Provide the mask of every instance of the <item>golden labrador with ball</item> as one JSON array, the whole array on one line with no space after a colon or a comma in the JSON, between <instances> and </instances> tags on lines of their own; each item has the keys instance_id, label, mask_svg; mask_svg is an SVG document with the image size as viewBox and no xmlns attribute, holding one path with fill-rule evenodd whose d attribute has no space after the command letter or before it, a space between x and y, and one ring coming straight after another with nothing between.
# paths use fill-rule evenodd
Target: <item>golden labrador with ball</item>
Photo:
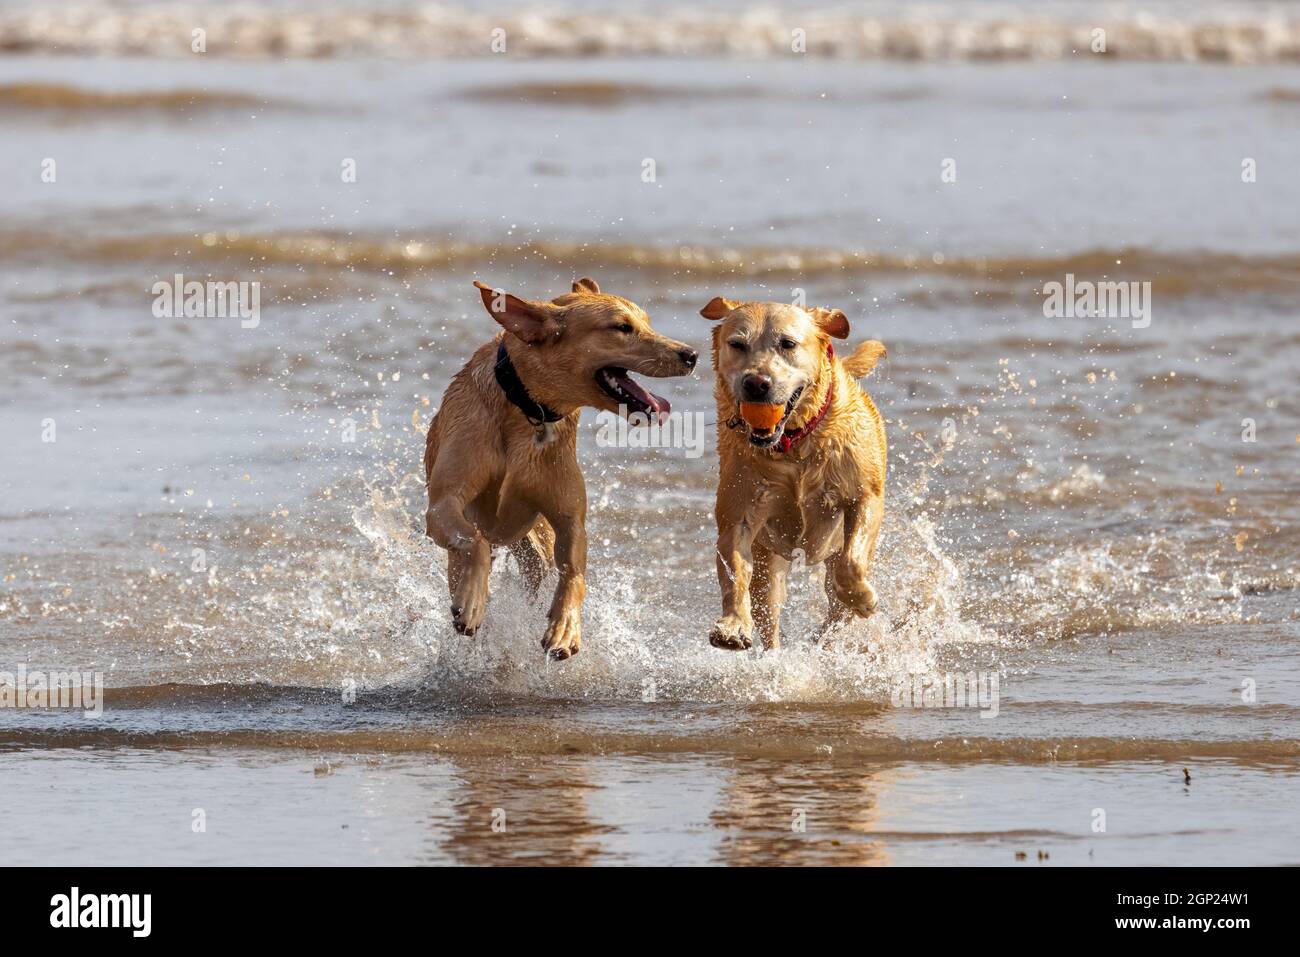
<instances>
[{"instance_id":1,"label":"golden labrador with ball","mask_svg":"<svg viewBox=\"0 0 1300 957\"><path fill-rule=\"evenodd\" d=\"M867 341L844 359L835 354L831 340L847 338L850 324L841 310L807 309L781 303L737 302L715 297L700 313L719 324L712 332L720 471L715 514L718 530L716 565L722 592L722 615L711 631L710 642L721 649L750 649L756 624L765 648L779 647L779 621L787 572L795 550L802 550L808 565L825 562L829 611L822 633L853 616L871 616L878 602L869 578L884 509L886 442L883 420L872 401L855 380L869 373L886 351L880 341Z\"/></svg>"}]
</instances>

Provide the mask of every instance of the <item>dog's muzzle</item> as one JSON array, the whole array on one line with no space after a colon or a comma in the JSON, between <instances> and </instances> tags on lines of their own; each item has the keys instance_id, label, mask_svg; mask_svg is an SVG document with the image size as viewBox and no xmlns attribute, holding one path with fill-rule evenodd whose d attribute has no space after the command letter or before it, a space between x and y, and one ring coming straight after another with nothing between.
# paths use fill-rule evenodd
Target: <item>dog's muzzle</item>
<instances>
[{"instance_id":1,"label":"dog's muzzle","mask_svg":"<svg viewBox=\"0 0 1300 957\"><path fill-rule=\"evenodd\" d=\"M730 428L744 427L748 433L748 438L751 444L759 448L767 449L775 446L780 440L785 428L786 423L798 404L804 390L804 386L800 386L791 395L785 404L784 412L781 418L771 430L756 429L744 420L739 412L727 423Z\"/></svg>"}]
</instances>

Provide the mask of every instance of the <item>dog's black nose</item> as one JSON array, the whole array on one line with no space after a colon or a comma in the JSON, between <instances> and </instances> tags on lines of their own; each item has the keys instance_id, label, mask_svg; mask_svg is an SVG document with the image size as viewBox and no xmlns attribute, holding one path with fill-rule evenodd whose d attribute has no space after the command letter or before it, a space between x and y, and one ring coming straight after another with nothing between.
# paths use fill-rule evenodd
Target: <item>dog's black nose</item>
<instances>
[{"instance_id":1,"label":"dog's black nose","mask_svg":"<svg viewBox=\"0 0 1300 957\"><path fill-rule=\"evenodd\" d=\"M742 380L742 389L745 399L753 401L762 401L767 400L771 392L773 383L770 377L759 374L746 374Z\"/></svg>"},{"instance_id":2,"label":"dog's black nose","mask_svg":"<svg viewBox=\"0 0 1300 957\"><path fill-rule=\"evenodd\" d=\"M696 350L689 348L684 348L677 351L678 355L688 370L693 370L696 364L698 357Z\"/></svg>"}]
</instances>

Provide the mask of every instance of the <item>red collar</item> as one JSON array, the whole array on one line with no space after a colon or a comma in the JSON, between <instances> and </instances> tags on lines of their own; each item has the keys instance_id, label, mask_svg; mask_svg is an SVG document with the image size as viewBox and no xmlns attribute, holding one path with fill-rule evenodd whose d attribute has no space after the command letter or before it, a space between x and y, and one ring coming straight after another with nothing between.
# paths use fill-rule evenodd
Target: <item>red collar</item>
<instances>
[{"instance_id":1,"label":"red collar","mask_svg":"<svg viewBox=\"0 0 1300 957\"><path fill-rule=\"evenodd\" d=\"M815 430L818 425L828 412L831 406L834 389L834 376L832 375L826 398L819 411L799 428L792 431L786 431L777 442L774 451L786 453ZM827 353L828 358L833 361L834 357L833 345L828 342Z\"/></svg>"}]
</instances>

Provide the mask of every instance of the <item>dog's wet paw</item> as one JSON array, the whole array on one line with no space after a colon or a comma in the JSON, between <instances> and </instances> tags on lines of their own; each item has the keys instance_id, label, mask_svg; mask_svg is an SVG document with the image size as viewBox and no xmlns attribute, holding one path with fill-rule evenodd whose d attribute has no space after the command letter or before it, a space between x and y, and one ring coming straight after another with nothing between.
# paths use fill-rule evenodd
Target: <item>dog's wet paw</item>
<instances>
[{"instance_id":1,"label":"dog's wet paw","mask_svg":"<svg viewBox=\"0 0 1300 957\"><path fill-rule=\"evenodd\" d=\"M549 658L553 660L565 660L578 654L581 646L581 635L579 615L575 612L570 612L558 620L550 622L541 643Z\"/></svg>"},{"instance_id":2,"label":"dog's wet paw","mask_svg":"<svg viewBox=\"0 0 1300 957\"><path fill-rule=\"evenodd\" d=\"M856 615L864 618L869 617L875 612L878 603L876 594L872 586L863 580L846 576L836 576L834 583L836 597Z\"/></svg>"},{"instance_id":3,"label":"dog's wet paw","mask_svg":"<svg viewBox=\"0 0 1300 957\"><path fill-rule=\"evenodd\" d=\"M457 632L463 635L472 636L477 632L484 620L489 595L485 580L466 579L452 595L453 600L451 609L453 624Z\"/></svg>"},{"instance_id":4,"label":"dog's wet paw","mask_svg":"<svg viewBox=\"0 0 1300 957\"><path fill-rule=\"evenodd\" d=\"M472 600L466 605L453 605L451 609L453 626L458 633L467 636L473 636L481 625L485 614L486 600Z\"/></svg>"},{"instance_id":5,"label":"dog's wet paw","mask_svg":"<svg viewBox=\"0 0 1300 957\"><path fill-rule=\"evenodd\" d=\"M709 640L711 645L718 648L730 650L749 650L752 646L752 640L750 636L750 629L737 615L727 615L717 621L710 633Z\"/></svg>"}]
</instances>

